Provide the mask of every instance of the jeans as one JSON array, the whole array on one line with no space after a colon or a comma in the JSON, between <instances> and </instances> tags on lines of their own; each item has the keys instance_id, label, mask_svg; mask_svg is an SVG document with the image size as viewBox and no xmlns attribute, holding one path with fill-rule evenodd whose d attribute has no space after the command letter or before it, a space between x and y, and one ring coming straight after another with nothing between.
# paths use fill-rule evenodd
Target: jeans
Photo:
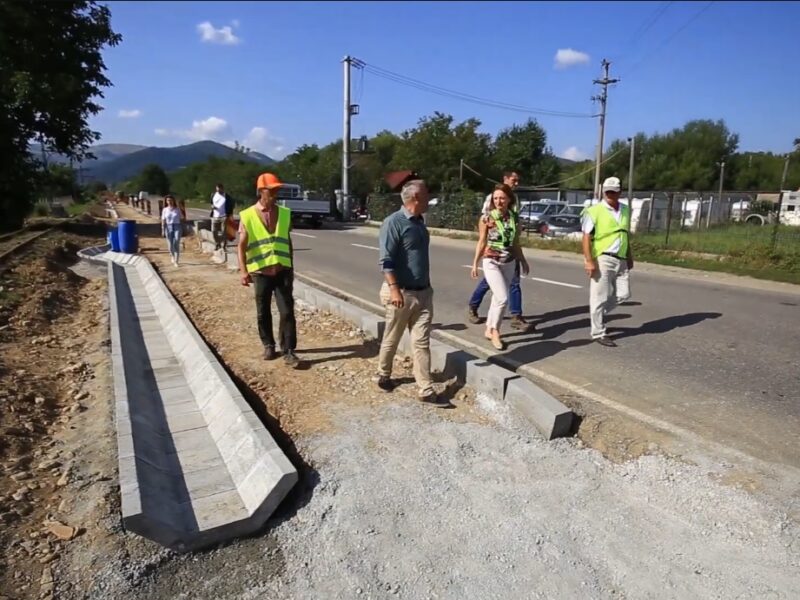
<instances>
[{"instance_id":1,"label":"jeans","mask_svg":"<svg viewBox=\"0 0 800 600\"><path fill-rule=\"evenodd\" d=\"M211 231L214 237L216 249L222 248L223 250L227 251L227 241L225 227L226 217L213 217L211 220Z\"/></svg>"},{"instance_id":2,"label":"jeans","mask_svg":"<svg viewBox=\"0 0 800 600\"><path fill-rule=\"evenodd\" d=\"M180 256L181 224L166 225L166 236L168 243L169 252L174 259L178 260Z\"/></svg>"},{"instance_id":3,"label":"jeans","mask_svg":"<svg viewBox=\"0 0 800 600\"><path fill-rule=\"evenodd\" d=\"M519 264L517 261L510 287L509 300L509 312L512 317L522 315L522 302L520 282L520 269ZM469 301L469 306L477 312L486 294L490 288L484 276L479 282Z\"/></svg>"},{"instance_id":4,"label":"jeans","mask_svg":"<svg viewBox=\"0 0 800 600\"><path fill-rule=\"evenodd\" d=\"M273 276L253 274L252 279L254 283L258 330L261 341L264 346L275 346L272 321L271 302L274 291L280 317L279 328L279 337L282 351L295 351L297 342L296 324L294 310L293 287L293 271L289 269L284 269Z\"/></svg>"}]
</instances>

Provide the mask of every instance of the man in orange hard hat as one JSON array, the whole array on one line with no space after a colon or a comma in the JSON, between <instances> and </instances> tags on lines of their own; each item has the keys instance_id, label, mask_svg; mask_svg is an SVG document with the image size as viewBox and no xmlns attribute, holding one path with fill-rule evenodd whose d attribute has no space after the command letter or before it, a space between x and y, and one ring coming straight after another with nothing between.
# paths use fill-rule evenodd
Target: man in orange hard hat
<instances>
[{"instance_id":1,"label":"man in orange hard hat","mask_svg":"<svg viewBox=\"0 0 800 600\"><path fill-rule=\"evenodd\" d=\"M271 301L274 292L280 316L279 333L280 344L286 364L293 368L300 367L300 361L296 354L297 337L293 293L293 248L290 237L291 229L291 209L277 205L278 191L282 184L273 173L262 173L257 180L258 199L255 204L240 212L238 255L242 286L254 283L259 336L264 347L264 358L269 361L277 357L272 324Z\"/></svg>"}]
</instances>

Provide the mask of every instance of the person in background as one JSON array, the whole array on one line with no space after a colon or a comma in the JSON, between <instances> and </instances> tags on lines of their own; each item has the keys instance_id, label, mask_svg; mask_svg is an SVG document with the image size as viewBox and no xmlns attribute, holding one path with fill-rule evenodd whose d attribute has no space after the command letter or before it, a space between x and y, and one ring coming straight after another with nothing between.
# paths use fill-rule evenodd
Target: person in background
<instances>
[{"instance_id":1,"label":"person in background","mask_svg":"<svg viewBox=\"0 0 800 600\"><path fill-rule=\"evenodd\" d=\"M602 185L604 200L597 204L583 209L582 218L584 267L590 279L590 302L591 338L599 344L608 347L617 347L616 343L606 335L605 316L620 303L630 299L629 272L635 267L629 237L631 218L630 207L619 202L621 183L617 177L608 177Z\"/></svg>"},{"instance_id":2,"label":"person in background","mask_svg":"<svg viewBox=\"0 0 800 600\"><path fill-rule=\"evenodd\" d=\"M488 218L481 217L479 221L479 237L474 257L471 274L475 280L479 275L479 263L482 262L484 276L492 292L492 302L487 316L485 336L497 350L505 350L505 345L500 337L500 330L508 300L513 277L521 270L524 275L529 274L529 267L519 244L518 217L514 209L516 199L513 191L508 184L498 184L491 196L492 203Z\"/></svg>"},{"instance_id":3,"label":"person in background","mask_svg":"<svg viewBox=\"0 0 800 600\"><path fill-rule=\"evenodd\" d=\"M380 264L385 278L378 296L385 310L385 328L379 354L378 388L391 393L396 384L391 378L394 360L398 346L405 332L410 331L413 356L413 368L420 401L438 407L453 407L450 403L435 392L431 373L430 336L433 314L433 291L430 281L430 266L429 253L430 237L422 216L428 208L429 195L425 182L420 179L413 179L404 183L401 191L402 207L384 219L379 232Z\"/></svg>"},{"instance_id":4,"label":"person in background","mask_svg":"<svg viewBox=\"0 0 800 600\"><path fill-rule=\"evenodd\" d=\"M177 207L174 195L168 194L164 197L165 203L161 216L162 230L162 234L166 237L172 264L177 267L179 266L180 257L182 226L183 221L180 209Z\"/></svg>"},{"instance_id":5,"label":"person in background","mask_svg":"<svg viewBox=\"0 0 800 600\"><path fill-rule=\"evenodd\" d=\"M522 315L522 298L520 280L519 266L518 264L511 282L509 298L509 312L511 316L511 327L524 332L530 332L534 327L525 321ZM480 323L478 311L485 295L490 290L486 278L482 276L468 303L468 321L474 324ZM503 184L509 186L513 193L519 183L519 176L514 170L505 170L503 174ZM482 210L482 216L487 220L492 207L492 194L488 194ZM515 202L514 211L519 212Z\"/></svg>"},{"instance_id":6,"label":"person in background","mask_svg":"<svg viewBox=\"0 0 800 600\"><path fill-rule=\"evenodd\" d=\"M222 248L225 254L227 251L227 244L225 232L225 225L227 214L227 208L229 203L227 194L225 193L223 184L218 183L215 188L215 192L211 199L212 208L210 213L211 219L211 229L215 242L215 250Z\"/></svg>"},{"instance_id":7,"label":"person in background","mask_svg":"<svg viewBox=\"0 0 800 600\"><path fill-rule=\"evenodd\" d=\"M264 348L264 358L269 361L277 357L272 322L271 301L274 292L280 317L279 336L285 363L292 368L299 368L300 360L296 354L297 337L293 293L293 248L290 236L291 230L291 209L276 205L279 189L282 184L273 173L262 173L257 180L258 199L255 204L240 212L238 255L242 286L248 286L254 282L259 336Z\"/></svg>"}]
</instances>

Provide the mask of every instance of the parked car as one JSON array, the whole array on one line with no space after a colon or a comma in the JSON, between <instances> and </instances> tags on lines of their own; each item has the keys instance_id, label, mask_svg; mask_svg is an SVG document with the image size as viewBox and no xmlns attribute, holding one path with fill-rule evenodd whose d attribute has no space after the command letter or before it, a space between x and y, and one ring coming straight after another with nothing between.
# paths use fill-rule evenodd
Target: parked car
<instances>
[{"instance_id":1,"label":"parked car","mask_svg":"<svg viewBox=\"0 0 800 600\"><path fill-rule=\"evenodd\" d=\"M530 231L538 231L542 219L551 216L558 214L564 207L566 203L554 202L527 202L521 204L519 213L520 223L523 229Z\"/></svg>"},{"instance_id":2,"label":"parked car","mask_svg":"<svg viewBox=\"0 0 800 600\"><path fill-rule=\"evenodd\" d=\"M547 216L541 219L538 231L543 238L574 238L579 239L582 235L581 218L577 215L561 213L555 215Z\"/></svg>"},{"instance_id":3,"label":"parked car","mask_svg":"<svg viewBox=\"0 0 800 600\"><path fill-rule=\"evenodd\" d=\"M559 214L565 215L569 215L580 216L585 208L585 204L566 204L562 210Z\"/></svg>"}]
</instances>

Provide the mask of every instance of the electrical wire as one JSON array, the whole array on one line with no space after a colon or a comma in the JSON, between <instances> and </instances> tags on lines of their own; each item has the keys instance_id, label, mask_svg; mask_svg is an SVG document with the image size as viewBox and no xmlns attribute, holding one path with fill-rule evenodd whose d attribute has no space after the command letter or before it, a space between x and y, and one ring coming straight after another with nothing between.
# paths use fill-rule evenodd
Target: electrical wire
<instances>
[{"instance_id":1,"label":"electrical wire","mask_svg":"<svg viewBox=\"0 0 800 600\"><path fill-rule=\"evenodd\" d=\"M662 49L703 14L715 3L715 0L711 0L669 36L662 41L657 47L647 54L626 71L625 70L624 76L626 76L643 64L646 60L650 58Z\"/></svg>"},{"instance_id":2,"label":"electrical wire","mask_svg":"<svg viewBox=\"0 0 800 600\"><path fill-rule=\"evenodd\" d=\"M582 113L533 108L485 98L445 88L393 72L371 64L364 63L363 70L374 76L423 91L442 96L491 107L537 115L570 118L592 118L597 115L586 113Z\"/></svg>"},{"instance_id":3,"label":"electrical wire","mask_svg":"<svg viewBox=\"0 0 800 600\"><path fill-rule=\"evenodd\" d=\"M591 167L579 173L559 181L535 186L525 186L529 189L542 189L555 187L582 176L595 170L597 165L593 164ZM462 161L462 165L471 172L486 180L499 185L500 182L492 179L475 170L466 163ZM615 152L605 157L600 163L601 166L622 152L629 149L625 147L622 147Z\"/></svg>"}]
</instances>

